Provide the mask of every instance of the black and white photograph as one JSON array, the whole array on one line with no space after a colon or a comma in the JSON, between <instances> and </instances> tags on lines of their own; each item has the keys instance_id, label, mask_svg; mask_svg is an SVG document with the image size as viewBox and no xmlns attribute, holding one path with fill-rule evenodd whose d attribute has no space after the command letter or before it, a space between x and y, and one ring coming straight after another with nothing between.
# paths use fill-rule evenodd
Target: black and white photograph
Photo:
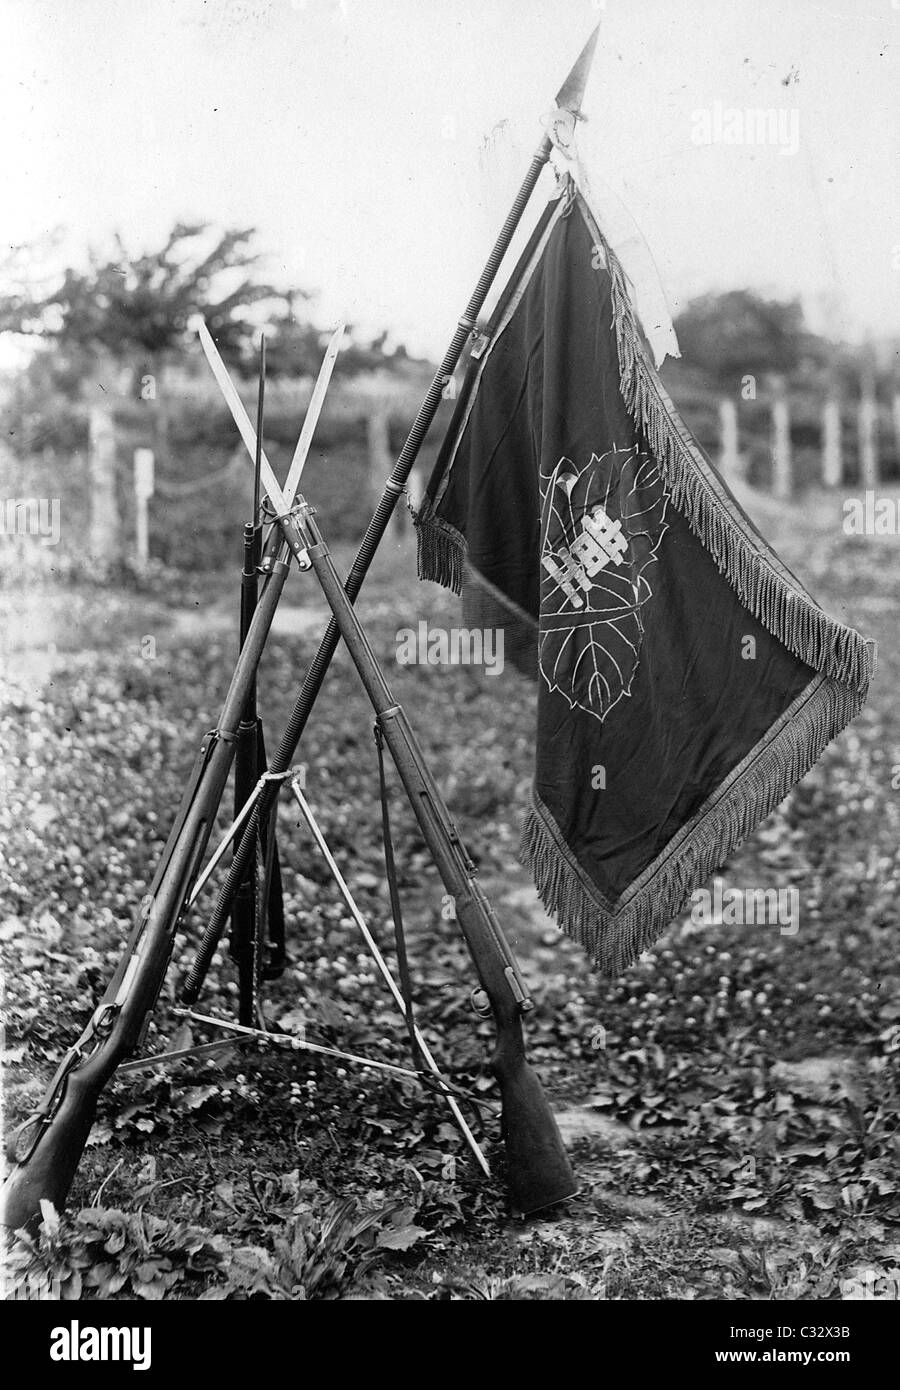
<instances>
[{"instance_id":1,"label":"black and white photograph","mask_svg":"<svg viewBox=\"0 0 900 1390\"><path fill-rule=\"evenodd\" d=\"M609 1330L648 1329L666 1304L696 1367L840 1364L859 1375L900 1277L900 0L21 0L0 0L0 964L2 972L2 1289L8 1337L40 1314L35 1364L164 1371L177 1346L174 1304L229 1304L205 1323L221 1357L254 1303L538 1301L618 1304Z\"/></svg>"}]
</instances>

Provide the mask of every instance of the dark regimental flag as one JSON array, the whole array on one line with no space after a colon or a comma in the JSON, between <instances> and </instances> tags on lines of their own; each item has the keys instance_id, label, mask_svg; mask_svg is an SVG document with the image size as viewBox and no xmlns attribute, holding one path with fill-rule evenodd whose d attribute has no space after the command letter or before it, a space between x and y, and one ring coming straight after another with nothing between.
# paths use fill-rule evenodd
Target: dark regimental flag
<instances>
[{"instance_id":1,"label":"dark regimental flag","mask_svg":"<svg viewBox=\"0 0 900 1390\"><path fill-rule=\"evenodd\" d=\"M658 378L632 304L627 279L580 192L569 179L542 216L471 363L418 518L420 574L466 592L468 622L502 626L515 659L538 679L534 788L521 847L546 907L604 971L618 972L642 952L743 838L773 809L863 705L875 652L858 633L828 618L762 539L683 424Z\"/></svg>"}]
</instances>

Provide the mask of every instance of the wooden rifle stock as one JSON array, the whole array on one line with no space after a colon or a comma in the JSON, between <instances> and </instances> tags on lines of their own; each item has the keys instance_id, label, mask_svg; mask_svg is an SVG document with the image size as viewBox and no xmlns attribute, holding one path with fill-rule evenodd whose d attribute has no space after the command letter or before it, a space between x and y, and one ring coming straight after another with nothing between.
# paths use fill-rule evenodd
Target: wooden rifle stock
<instances>
[{"instance_id":1,"label":"wooden rifle stock","mask_svg":"<svg viewBox=\"0 0 900 1390\"><path fill-rule=\"evenodd\" d=\"M441 817L433 814L431 795L423 788L419 798L426 815L418 820L449 892L453 895L455 913L496 1026L496 1041L491 1066L500 1088L502 1107L502 1135L506 1152L508 1185L514 1209L526 1215L575 1195L578 1186L545 1093L526 1056L522 1015L533 1007L500 925L475 876L454 826L441 827ZM424 783L422 760L402 710L398 707L382 722L389 747L406 788ZM426 833L425 823L430 816L435 829L431 837ZM388 725L394 724L393 743Z\"/></svg>"}]
</instances>

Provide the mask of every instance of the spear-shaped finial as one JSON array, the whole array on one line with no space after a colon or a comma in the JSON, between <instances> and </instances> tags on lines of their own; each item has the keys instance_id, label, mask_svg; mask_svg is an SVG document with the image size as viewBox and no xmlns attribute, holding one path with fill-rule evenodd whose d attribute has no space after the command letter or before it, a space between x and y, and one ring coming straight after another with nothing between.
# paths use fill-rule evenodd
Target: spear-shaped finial
<instances>
[{"instance_id":1,"label":"spear-shaped finial","mask_svg":"<svg viewBox=\"0 0 900 1390\"><path fill-rule=\"evenodd\" d=\"M599 33L600 25L598 24L593 31L555 98L557 106L576 115L580 113L583 98L593 60Z\"/></svg>"}]
</instances>

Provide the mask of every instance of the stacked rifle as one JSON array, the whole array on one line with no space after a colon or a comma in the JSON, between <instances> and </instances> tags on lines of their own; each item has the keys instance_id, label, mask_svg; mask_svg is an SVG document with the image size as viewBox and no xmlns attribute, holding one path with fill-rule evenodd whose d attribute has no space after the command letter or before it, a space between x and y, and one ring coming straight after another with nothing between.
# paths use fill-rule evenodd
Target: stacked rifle
<instances>
[{"instance_id":1,"label":"stacked rifle","mask_svg":"<svg viewBox=\"0 0 900 1390\"><path fill-rule=\"evenodd\" d=\"M482 1171L491 1171L461 1108L467 1098L444 1079L415 1021L389 833L385 835L388 882L391 891L399 982L384 959L327 846L292 762L337 645L343 639L375 715L379 751L386 746L424 839L449 895L479 980L472 997L478 1011L494 1016L497 1038L492 1064L502 1099L502 1128L512 1206L525 1214L572 1196L577 1187L552 1112L525 1054L522 1018L533 1006L523 979L401 705L393 697L353 606L454 370L475 334L478 316L552 148L549 134L541 142L407 438L345 582L341 582L313 511L297 490L344 330L338 329L329 344L284 486L280 486L263 448L265 348L261 350L259 398L255 431L205 326L200 332L202 346L253 463L254 509L244 529L239 655L216 726L203 739L165 848L119 966L77 1042L64 1055L39 1105L11 1137L12 1170L4 1186L2 1221L15 1229L36 1223L44 1199L62 1208L88 1137L101 1091L115 1071L218 1049L240 1037L286 1041L266 1026L259 1000L261 982L282 970L285 958L284 906L275 830L279 793L288 786L407 1025L414 1066L408 1070L370 1059L350 1057L364 1065L417 1077L445 1100ZM257 669L290 568L314 575L332 612L325 636L306 674L286 727L268 763L257 705ZM167 972L179 930L230 846L234 852L181 994L184 1016L226 1033L222 1039L144 1059L138 1055ZM196 1012L194 1006L230 919L230 947L239 980L237 1023ZM561 113L578 115L596 41L595 32L556 98ZM234 819L210 857L206 852L234 765ZM301 1042L312 1052L336 1051Z\"/></svg>"}]
</instances>

